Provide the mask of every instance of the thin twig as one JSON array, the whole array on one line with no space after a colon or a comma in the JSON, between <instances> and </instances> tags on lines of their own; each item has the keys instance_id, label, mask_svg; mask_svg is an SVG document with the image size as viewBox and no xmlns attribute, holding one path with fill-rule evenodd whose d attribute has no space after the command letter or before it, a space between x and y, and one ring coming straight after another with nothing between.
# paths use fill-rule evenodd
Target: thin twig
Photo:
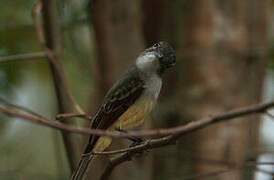
<instances>
[{"instance_id":1,"label":"thin twig","mask_svg":"<svg viewBox=\"0 0 274 180\"><path fill-rule=\"evenodd\" d=\"M45 45L45 34L43 26L42 13L42 0L37 0L34 4L32 8L32 16L33 24L35 28L38 40L42 45Z\"/></svg>"},{"instance_id":2,"label":"thin twig","mask_svg":"<svg viewBox=\"0 0 274 180\"><path fill-rule=\"evenodd\" d=\"M40 118L44 118L43 116L33 111L26 107L14 104L11 103L7 101L3 98L0 97L0 104L2 104L6 106L8 108L13 108L18 111L20 111L24 113L30 114L31 115L36 116Z\"/></svg>"},{"instance_id":3,"label":"thin twig","mask_svg":"<svg viewBox=\"0 0 274 180\"><path fill-rule=\"evenodd\" d=\"M4 63L9 62L19 61L20 62L22 60L32 60L39 59L47 57L46 56L44 52L33 52L35 53L30 53L18 54L5 56L1 56L0 59L0 63Z\"/></svg>"},{"instance_id":4,"label":"thin twig","mask_svg":"<svg viewBox=\"0 0 274 180\"><path fill-rule=\"evenodd\" d=\"M74 118L75 117L81 118L85 120L91 121L92 117L86 114L72 113L66 113L62 114L59 114L55 116L56 120L63 121L68 119L68 117L70 121L70 118Z\"/></svg>"},{"instance_id":5,"label":"thin twig","mask_svg":"<svg viewBox=\"0 0 274 180\"><path fill-rule=\"evenodd\" d=\"M17 117L35 124L39 124L45 126L45 127L49 127L67 132L72 132L82 134L88 135L87 134L91 135L90 130L89 128L79 128L52 120L45 117L40 116L36 116L32 114L28 113L24 113L22 110L20 111L17 110L9 107L8 108L6 107L0 106L0 112L6 115L13 117Z\"/></svg>"}]
</instances>

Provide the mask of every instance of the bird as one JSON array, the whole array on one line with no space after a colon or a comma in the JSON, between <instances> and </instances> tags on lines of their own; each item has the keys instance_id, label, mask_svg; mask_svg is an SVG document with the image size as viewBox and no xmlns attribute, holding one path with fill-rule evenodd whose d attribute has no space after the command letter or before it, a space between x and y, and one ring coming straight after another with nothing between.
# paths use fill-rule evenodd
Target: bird
<instances>
[{"instance_id":1,"label":"bird","mask_svg":"<svg viewBox=\"0 0 274 180\"><path fill-rule=\"evenodd\" d=\"M93 129L126 131L138 127L142 125L156 104L162 85L162 76L166 70L170 68L176 64L176 56L175 51L169 43L161 41L146 49L136 58L135 62L108 91L103 100L101 105L93 118L90 127ZM91 152L102 152L108 147L109 147L112 141L111 137L105 136L98 137L98 136L91 135L85 148L80 160L71 177L71 180L83 180L91 160L95 157Z\"/></svg>"}]
</instances>

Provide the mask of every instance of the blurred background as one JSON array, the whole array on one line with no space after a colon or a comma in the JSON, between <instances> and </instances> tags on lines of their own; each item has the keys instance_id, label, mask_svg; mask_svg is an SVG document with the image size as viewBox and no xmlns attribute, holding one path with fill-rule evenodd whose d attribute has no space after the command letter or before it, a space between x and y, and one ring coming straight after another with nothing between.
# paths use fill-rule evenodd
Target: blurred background
<instances>
[{"instance_id":1,"label":"blurred background","mask_svg":"<svg viewBox=\"0 0 274 180\"><path fill-rule=\"evenodd\" d=\"M55 22L53 29L57 29L58 33L56 42L60 48L58 54L64 68L70 89L76 100L86 112L93 114L108 89L135 59L143 49L159 41L167 41L176 49L178 65L164 76L164 83L159 102L147 127L171 127L201 118L256 103L274 100L274 45L274 1L266 0L125 0L49 0L53 18ZM127 162L115 169L111 179L154 180L217 179L224 180L273 180L274 168L274 120L267 116L249 116L243 118L216 125L185 136L175 145L153 150L130 162ZM2 0L0 8L0 97L12 103L24 106L49 118L54 119L55 115L61 112L57 100L50 66L43 53L43 49L35 28L32 12L37 2L33 0ZM70 157L79 157L85 137L73 135L76 151L67 151L61 132L0 114L0 180L24 180L35 179L60 180L70 178ZM106 158L102 158L91 171L93 179L100 175L105 165ZM15 58L26 53L32 58ZM84 125L88 123L79 119L75 124ZM260 165L268 161L269 165ZM15 55L11 58L5 57Z\"/></svg>"}]
</instances>

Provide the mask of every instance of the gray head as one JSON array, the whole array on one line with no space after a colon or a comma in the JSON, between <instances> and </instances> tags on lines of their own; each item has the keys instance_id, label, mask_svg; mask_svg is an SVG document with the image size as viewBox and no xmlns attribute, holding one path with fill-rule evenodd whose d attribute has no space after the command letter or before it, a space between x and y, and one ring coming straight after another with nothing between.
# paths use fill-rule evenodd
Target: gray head
<instances>
[{"instance_id":1,"label":"gray head","mask_svg":"<svg viewBox=\"0 0 274 180\"><path fill-rule=\"evenodd\" d=\"M146 73L157 73L161 75L165 70L175 65L176 61L176 58L174 49L166 42L160 42L155 44L151 47L147 49L137 58L136 63L137 67L142 71Z\"/></svg>"}]
</instances>

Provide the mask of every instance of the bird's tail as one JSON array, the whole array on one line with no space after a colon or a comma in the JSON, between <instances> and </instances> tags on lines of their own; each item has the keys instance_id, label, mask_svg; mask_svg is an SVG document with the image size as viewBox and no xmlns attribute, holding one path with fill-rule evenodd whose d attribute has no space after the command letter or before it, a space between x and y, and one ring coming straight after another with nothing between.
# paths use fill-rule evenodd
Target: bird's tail
<instances>
[{"instance_id":1,"label":"bird's tail","mask_svg":"<svg viewBox=\"0 0 274 180\"><path fill-rule=\"evenodd\" d=\"M92 152L93 150L96 152L102 152L110 145L112 140L110 137L104 136L99 138L97 142L96 141L96 139L94 140L92 136L91 135L89 142L86 147L84 153L83 153L79 163L78 164L70 180L82 180L86 174L86 172L88 168L91 161L95 156ZM94 141L92 141L93 139Z\"/></svg>"},{"instance_id":2,"label":"bird's tail","mask_svg":"<svg viewBox=\"0 0 274 180\"><path fill-rule=\"evenodd\" d=\"M91 160L94 158L94 155L90 154L83 154L81 158L81 159L72 175L70 180L82 180L86 174L87 170Z\"/></svg>"}]
</instances>

